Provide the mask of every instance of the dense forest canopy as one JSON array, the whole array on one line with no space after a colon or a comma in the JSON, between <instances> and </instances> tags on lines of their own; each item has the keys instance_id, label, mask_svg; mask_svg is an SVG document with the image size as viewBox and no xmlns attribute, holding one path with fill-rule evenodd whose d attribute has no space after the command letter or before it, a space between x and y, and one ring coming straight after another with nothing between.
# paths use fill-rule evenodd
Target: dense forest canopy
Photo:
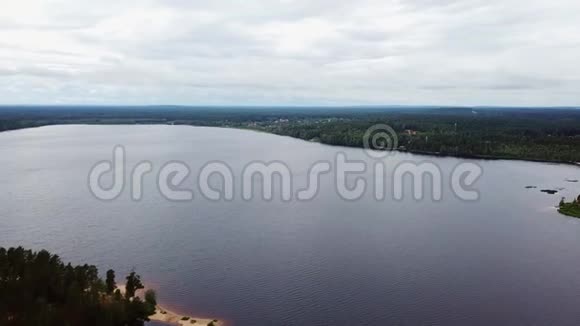
<instances>
[{"instance_id":1,"label":"dense forest canopy","mask_svg":"<svg viewBox=\"0 0 580 326\"><path fill-rule=\"evenodd\" d=\"M140 278L134 271L126 277L126 290L124 294L116 287L114 270L109 270L106 274L106 282L99 278L97 267L90 265L78 265L64 264L59 257L44 250L36 252L19 247L6 249L0 247L0 325L45 325L64 326L91 325L100 326L143 325L155 311L156 297L153 291L147 291L143 300L135 296L135 291L144 288Z\"/></svg>"},{"instance_id":2,"label":"dense forest canopy","mask_svg":"<svg viewBox=\"0 0 580 326\"><path fill-rule=\"evenodd\" d=\"M563 162L580 162L580 108L519 108L405 107L300 108L202 107L152 106L148 107L0 107L0 131L53 124L173 124L245 128L264 131L334 145L359 147L363 145L363 135L368 128L378 123L390 125L397 132L399 149L417 153L488 158L499 158L541 160Z\"/></svg>"}]
</instances>

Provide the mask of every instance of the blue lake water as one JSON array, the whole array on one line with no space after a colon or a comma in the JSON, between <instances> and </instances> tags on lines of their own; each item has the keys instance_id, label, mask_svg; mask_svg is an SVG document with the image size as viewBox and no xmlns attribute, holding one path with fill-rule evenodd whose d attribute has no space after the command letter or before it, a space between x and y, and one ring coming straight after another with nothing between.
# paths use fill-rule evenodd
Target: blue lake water
<instances>
[{"instance_id":1,"label":"blue lake water","mask_svg":"<svg viewBox=\"0 0 580 326\"><path fill-rule=\"evenodd\" d=\"M281 201L276 191L273 200L243 200L239 192L242 168L252 161L283 161L291 170L294 190L305 186L309 169L316 161L332 161L340 151L350 159L374 163L361 149L327 146L284 137L242 130L177 126L72 126L45 127L0 133L0 246L23 246L36 249L44 248L59 254L65 261L96 264L102 272L111 267L121 276L135 267L147 284L157 289L161 303L185 314L213 317L238 325L577 325L580 321L580 220L559 215L554 207L563 195L569 199L580 194L580 185L564 179L580 179L580 167L516 161L473 161L482 167L484 173L473 187L480 192L480 200L466 203L453 195L448 182L452 168L466 160L454 158L440 158L398 153L384 160L388 175L400 162L434 162L443 173L443 200L415 200L407 186L403 200L394 200L387 190L386 199L377 201L370 191L357 201L345 201L336 193L332 173L321 177L318 195L310 201ZM93 197L87 184L89 170L99 161L111 159L114 145L124 145L129 168L144 159L153 163L154 172L144 177L143 200L132 201L128 185L118 199L106 202ZM212 201L204 198L197 187L197 171L209 161L225 161L234 171L236 191L233 201ZM155 177L159 169L168 161L183 161L193 172L182 185L193 190L194 200L186 202L169 201L159 193ZM563 188L556 196L539 192L542 188ZM373 175L367 171L363 176L372 183ZM539 188L524 189L530 184Z\"/></svg>"}]
</instances>

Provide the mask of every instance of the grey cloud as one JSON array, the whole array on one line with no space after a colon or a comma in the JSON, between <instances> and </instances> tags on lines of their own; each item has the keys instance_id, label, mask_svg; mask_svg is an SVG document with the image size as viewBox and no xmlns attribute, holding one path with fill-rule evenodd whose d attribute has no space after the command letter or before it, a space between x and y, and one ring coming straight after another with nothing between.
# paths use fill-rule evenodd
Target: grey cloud
<instances>
[{"instance_id":1,"label":"grey cloud","mask_svg":"<svg viewBox=\"0 0 580 326\"><path fill-rule=\"evenodd\" d=\"M123 1L104 0L90 3L62 0L53 5L39 1L34 11L27 15L27 0L4 5L0 17L0 97L7 103L77 102L149 104L364 104L577 105L580 69L576 62L580 54L580 25L575 14L580 8L580 4L574 0L551 2L536 0L468 0L458 1L446 0L276 1L267 0L236 2L221 0L211 1L169 0Z\"/></svg>"},{"instance_id":2,"label":"grey cloud","mask_svg":"<svg viewBox=\"0 0 580 326\"><path fill-rule=\"evenodd\" d=\"M27 67L25 68L18 68L12 69L0 68L0 77L28 76L38 77L57 78L68 78L74 75L69 72L58 70L47 69L36 67Z\"/></svg>"}]
</instances>

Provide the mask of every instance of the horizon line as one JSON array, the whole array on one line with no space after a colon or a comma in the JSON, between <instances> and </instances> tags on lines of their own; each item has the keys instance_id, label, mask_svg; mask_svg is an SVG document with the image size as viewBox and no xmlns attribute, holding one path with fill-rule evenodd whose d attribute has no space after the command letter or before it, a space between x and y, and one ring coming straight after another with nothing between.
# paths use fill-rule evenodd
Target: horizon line
<instances>
[{"instance_id":1,"label":"horizon line","mask_svg":"<svg viewBox=\"0 0 580 326\"><path fill-rule=\"evenodd\" d=\"M381 104L373 105L363 104L341 105L311 104L313 105L303 104L298 104L286 105L282 104L268 105L261 104L259 105L235 104L0 104L0 108L15 107L72 107L128 108L147 108L145 107L156 108L168 107L175 108L265 108L263 109L272 108L366 108L370 109L393 108L435 108L480 109L494 108L533 109L548 109L552 108L569 109L580 109L580 105L540 105L536 106L532 105L444 105L418 104Z\"/></svg>"}]
</instances>

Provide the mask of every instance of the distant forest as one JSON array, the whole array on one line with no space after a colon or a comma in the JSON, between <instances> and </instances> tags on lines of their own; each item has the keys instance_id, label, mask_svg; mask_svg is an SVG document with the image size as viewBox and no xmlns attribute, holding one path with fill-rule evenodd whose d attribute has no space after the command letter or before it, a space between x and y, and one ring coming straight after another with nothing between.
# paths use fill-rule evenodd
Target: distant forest
<instances>
[{"instance_id":1,"label":"distant forest","mask_svg":"<svg viewBox=\"0 0 580 326\"><path fill-rule=\"evenodd\" d=\"M21 106L17 107L0 107L0 131L56 124L168 124L229 127L257 130L333 145L363 147L363 135L368 128L376 124L388 124L398 135L398 150L416 153L465 157L516 159L562 162L580 162L580 108L566 108L426 107L361 107L339 108L310 108L196 107L164 106L136 107L58 107L54 106L44 107Z\"/></svg>"}]
</instances>

